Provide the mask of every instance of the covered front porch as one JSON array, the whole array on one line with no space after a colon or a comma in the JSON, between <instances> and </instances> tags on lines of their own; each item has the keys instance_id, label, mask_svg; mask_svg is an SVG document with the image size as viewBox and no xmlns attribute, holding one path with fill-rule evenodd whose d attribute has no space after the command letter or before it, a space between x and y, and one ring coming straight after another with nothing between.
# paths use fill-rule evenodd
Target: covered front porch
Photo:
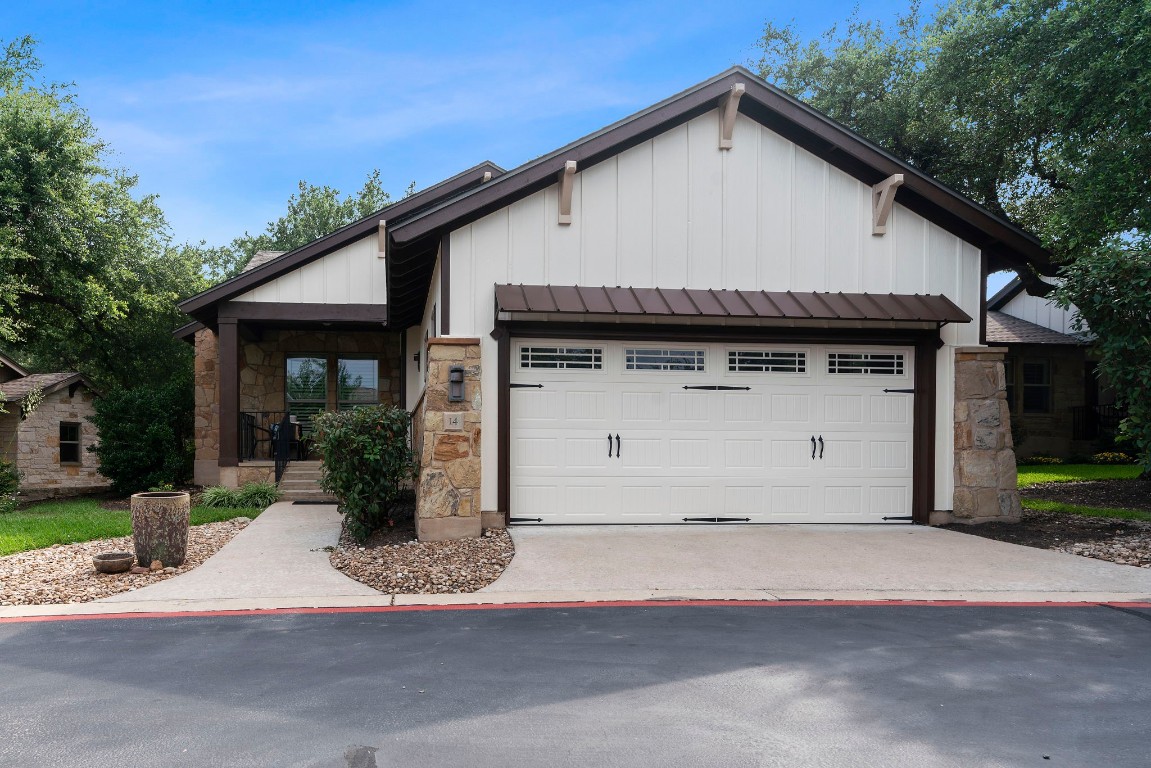
<instances>
[{"instance_id":1,"label":"covered front porch","mask_svg":"<svg viewBox=\"0 0 1151 768\"><path fill-rule=\"evenodd\" d=\"M329 319L301 320L298 305L242 306L232 301L232 316L221 311L216 328L205 327L195 331L196 411L196 484L236 487L248 482L276 482L278 469L293 461L314 460L313 423L316 414L371 404L401 402L401 334L384 329L382 322L365 322L366 318L339 318L337 306Z\"/></svg>"}]
</instances>

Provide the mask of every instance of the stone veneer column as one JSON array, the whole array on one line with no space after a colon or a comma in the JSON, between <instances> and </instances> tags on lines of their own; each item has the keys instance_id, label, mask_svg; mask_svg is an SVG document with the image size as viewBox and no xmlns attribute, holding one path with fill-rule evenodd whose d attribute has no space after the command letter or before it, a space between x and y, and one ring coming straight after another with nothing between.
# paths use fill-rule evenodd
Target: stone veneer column
<instances>
[{"instance_id":1,"label":"stone veneer column","mask_svg":"<svg viewBox=\"0 0 1151 768\"><path fill-rule=\"evenodd\" d=\"M478 537L482 534L480 505L481 441L480 339L474 338L455 338L445 337L428 340L427 383L423 400L416 413L415 436L420 466L417 485L416 529L420 540L431 541ZM456 365L464 368L464 401L449 402L449 370ZM460 413L462 421L460 429L447 429L446 416Z\"/></svg>"},{"instance_id":2,"label":"stone veneer column","mask_svg":"<svg viewBox=\"0 0 1151 768\"><path fill-rule=\"evenodd\" d=\"M1021 514L1015 458L1011 434L1003 364L1006 348L978 347L956 347L956 374L954 424L955 446L955 487L952 521L962 523L999 522L1017 522Z\"/></svg>"},{"instance_id":3,"label":"stone veneer column","mask_svg":"<svg viewBox=\"0 0 1151 768\"><path fill-rule=\"evenodd\" d=\"M195 460L194 465L194 483L206 486L220 484L220 473L218 464L219 452L219 402L218 398L217 341L215 334L210 329L203 329L195 333L194 377L195 395L194 426Z\"/></svg>"}]
</instances>

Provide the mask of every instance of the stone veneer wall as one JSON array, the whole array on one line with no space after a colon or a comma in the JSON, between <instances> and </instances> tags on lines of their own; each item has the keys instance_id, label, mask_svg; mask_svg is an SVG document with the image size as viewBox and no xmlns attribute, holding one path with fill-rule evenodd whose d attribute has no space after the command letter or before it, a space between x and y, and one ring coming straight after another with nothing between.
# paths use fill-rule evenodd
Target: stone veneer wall
<instances>
[{"instance_id":1,"label":"stone veneer wall","mask_svg":"<svg viewBox=\"0 0 1151 768\"><path fill-rule=\"evenodd\" d=\"M195 402L194 435L195 452L194 482L205 486L216 485L220 483L219 452L219 403L218 348L216 335L210 329L203 329L195 333L194 372Z\"/></svg>"},{"instance_id":2,"label":"stone veneer wall","mask_svg":"<svg viewBox=\"0 0 1151 768\"><path fill-rule=\"evenodd\" d=\"M955 488L953 508L948 520L932 520L936 522L978 523L992 521L1017 522L1021 514L1015 458L1010 428L1010 414L1007 403L1003 365L1004 348L978 347L961 347L956 349L956 374L954 423L955 445Z\"/></svg>"},{"instance_id":3,"label":"stone veneer wall","mask_svg":"<svg viewBox=\"0 0 1151 768\"><path fill-rule=\"evenodd\" d=\"M419 462L417 489L417 535L422 540L443 540L482 536L482 520L480 508L481 446L480 410L481 404L479 340L474 338L433 338L428 341L428 376L424 396L414 416L413 436ZM449 402L449 371L452 366L465 367L464 402ZM453 430L445 429L445 414L460 413L463 417L462 429Z\"/></svg>"},{"instance_id":4,"label":"stone veneer wall","mask_svg":"<svg viewBox=\"0 0 1151 768\"><path fill-rule=\"evenodd\" d=\"M99 473L99 460L87 449L99 441L95 426L87 419L94 414L94 392L80 386L71 397L67 388L48 395L24 421L18 422L16 444L16 465L21 474L21 494L33 498L78 494L102 490L110 484L109 480ZM60 465L59 426L61 422L76 422L80 424L81 440L80 463L76 465Z\"/></svg>"}]
</instances>

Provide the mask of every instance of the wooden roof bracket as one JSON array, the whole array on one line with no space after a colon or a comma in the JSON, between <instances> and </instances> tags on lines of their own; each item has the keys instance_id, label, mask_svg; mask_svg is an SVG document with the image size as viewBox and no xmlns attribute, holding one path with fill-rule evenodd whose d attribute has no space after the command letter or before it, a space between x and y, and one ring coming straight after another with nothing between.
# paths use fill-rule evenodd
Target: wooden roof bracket
<instances>
[{"instance_id":1,"label":"wooden roof bracket","mask_svg":"<svg viewBox=\"0 0 1151 768\"><path fill-rule=\"evenodd\" d=\"M378 226L378 245L377 258L382 259L386 257L386 220L380 220Z\"/></svg>"},{"instance_id":2,"label":"wooden roof bracket","mask_svg":"<svg viewBox=\"0 0 1151 768\"><path fill-rule=\"evenodd\" d=\"M872 234L881 236L887 233L887 224L893 207L896 189L904 183L904 174L894 174L872 187L873 221Z\"/></svg>"},{"instance_id":3,"label":"wooden roof bracket","mask_svg":"<svg viewBox=\"0 0 1151 768\"><path fill-rule=\"evenodd\" d=\"M558 173L560 188L559 201L558 224L563 225L570 225L572 221L571 214L572 193L577 165L576 161L570 160L564 162L564 168Z\"/></svg>"},{"instance_id":4,"label":"wooden roof bracket","mask_svg":"<svg viewBox=\"0 0 1151 768\"><path fill-rule=\"evenodd\" d=\"M733 146L733 132L740 98L744 95L746 88L745 84L741 82L734 83L729 92L720 98L719 102L720 116L720 127L719 150L730 150Z\"/></svg>"}]
</instances>

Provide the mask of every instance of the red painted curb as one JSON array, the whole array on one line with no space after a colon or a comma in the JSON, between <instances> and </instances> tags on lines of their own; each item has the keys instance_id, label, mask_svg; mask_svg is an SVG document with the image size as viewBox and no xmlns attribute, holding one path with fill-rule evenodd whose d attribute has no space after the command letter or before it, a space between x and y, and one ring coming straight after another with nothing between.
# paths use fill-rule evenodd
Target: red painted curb
<instances>
[{"instance_id":1,"label":"red painted curb","mask_svg":"<svg viewBox=\"0 0 1151 768\"><path fill-rule=\"evenodd\" d=\"M383 613L400 612L537 609L640 607L673 607L696 606L725 607L948 607L956 608L981 607L1073 608L1100 607L1151 609L1151 602L1016 602L924 600L666 600L653 599L632 601L512 603L508 604L418 605L347 607L330 607L154 612L0 617L0 624L35 623L66 621L276 615L312 614Z\"/></svg>"}]
</instances>

